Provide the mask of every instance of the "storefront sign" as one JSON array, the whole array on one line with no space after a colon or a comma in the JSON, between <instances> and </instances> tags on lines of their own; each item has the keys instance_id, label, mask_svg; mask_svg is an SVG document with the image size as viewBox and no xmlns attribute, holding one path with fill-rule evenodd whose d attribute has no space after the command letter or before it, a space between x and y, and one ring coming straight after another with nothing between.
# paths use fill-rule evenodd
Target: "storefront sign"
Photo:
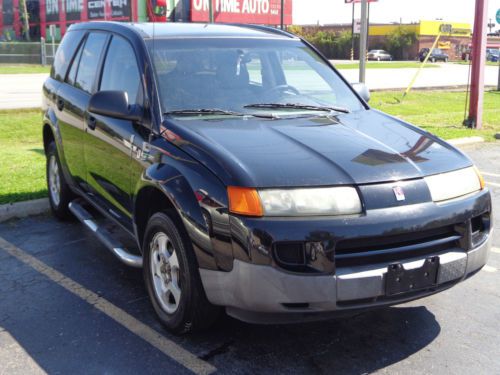
<instances>
[{"instance_id":1,"label":"storefront sign","mask_svg":"<svg viewBox=\"0 0 500 375\"><path fill-rule=\"evenodd\" d=\"M276 25L280 24L281 10L281 0L212 0L215 23L217 22L250 23ZM210 18L208 13L209 5L208 0L191 0L191 21L200 22L206 22ZM284 0L284 24L292 24L292 0Z\"/></svg>"}]
</instances>

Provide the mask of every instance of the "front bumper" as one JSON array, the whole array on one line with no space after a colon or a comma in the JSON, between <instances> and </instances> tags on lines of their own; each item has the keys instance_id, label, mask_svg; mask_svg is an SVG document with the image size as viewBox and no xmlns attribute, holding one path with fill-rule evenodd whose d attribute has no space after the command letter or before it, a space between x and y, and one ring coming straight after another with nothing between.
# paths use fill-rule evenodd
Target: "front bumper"
<instances>
[{"instance_id":1,"label":"front bumper","mask_svg":"<svg viewBox=\"0 0 500 375\"><path fill-rule=\"evenodd\" d=\"M200 272L205 291L210 302L216 305L225 306L229 314L241 320L249 322L270 323L294 322L323 319L338 313L400 303L430 295L450 287L466 278L482 268L487 262L490 246L491 232L487 239L479 246L466 252L461 249L438 254L440 261L436 285L431 288L391 297L385 297L385 278L388 264L384 264L339 268L335 275L313 276L292 274L267 266L253 264L235 260L232 271L224 272L200 269ZM406 269L420 268L427 257L408 259L402 263Z\"/></svg>"}]
</instances>

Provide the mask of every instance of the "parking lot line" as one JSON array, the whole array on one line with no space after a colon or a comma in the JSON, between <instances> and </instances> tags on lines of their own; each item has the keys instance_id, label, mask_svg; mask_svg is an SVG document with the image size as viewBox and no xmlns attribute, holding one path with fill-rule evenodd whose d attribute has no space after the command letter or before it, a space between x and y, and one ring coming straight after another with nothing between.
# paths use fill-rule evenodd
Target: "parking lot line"
<instances>
[{"instance_id":1,"label":"parking lot line","mask_svg":"<svg viewBox=\"0 0 500 375\"><path fill-rule=\"evenodd\" d=\"M496 247L492 247L491 250L492 252L500 254L500 248Z\"/></svg>"},{"instance_id":2,"label":"parking lot line","mask_svg":"<svg viewBox=\"0 0 500 375\"><path fill-rule=\"evenodd\" d=\"M500 184L498 183L494 183L487 181L486 180L486 184L489 185L496 187L500 187Z\"/></svg>"},{"instance_id":3,"label":"parking lot line","mask_svg":"<svg viewBox=\"0 0 500 375\"><path fill-rule=\"evenodd\" d=\"M102 312L109 317L175 361L196 374L209 374L215 372L216 368L209 363L202 360L192 353L184 349L147 325L141 322L126 312L100 296L68 277L17 247L11 243L0 237L0 249L42 274L65 289L83 300Z\"/></svg>"},{"instance_id":4,"label":"parking lot line","mask_svg":"<svg viewBox=\"0 0 500 375\"><path fill-rule=\"evenodd\" d=\"M488 172L480 171L481 174L486 176L495 177L499 177L500 179L500 174L497 174Z\"/></svg>"},{"instance_id":5,"label":"parking lot line","mask_svg":"<svg viewBox=\"0 0 500 375\"><path fill-rule=\"evenodd\" d=\"M496 272L497 270L496 268L488 265L486 265L481 269L484 271L492 273L492 272Z\"/></svg>"}]
</instances>

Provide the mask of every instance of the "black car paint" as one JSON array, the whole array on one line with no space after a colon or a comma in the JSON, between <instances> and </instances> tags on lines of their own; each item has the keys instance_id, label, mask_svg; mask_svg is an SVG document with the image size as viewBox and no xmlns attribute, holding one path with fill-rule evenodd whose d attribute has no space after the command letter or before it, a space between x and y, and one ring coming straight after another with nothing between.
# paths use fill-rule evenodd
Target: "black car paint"
<instances>
[{"instance_id":1,"label":"black car paint","mask_svg":"<svg viewBox=\"0 0 500 375\"><path fill-rule=\"evenodd\" d=\"M105 23L72 25L72 32L88 32L94 30L120 35L128 40L134 48L139 68L143 74L144 106L145 117L142 124L87 113L88 95L73 93L66 84L49 77L44 87L45 105L44 124L49 126L55 138L65 174L73 189L108 217L115 220L133 235L141 246L147 208L161 205L155 199L163 199L176 211L193 243L199 266L208 269L230 270L234 258L261 264L274 264L269 250L275 241L303 240L324 242L325 249L333 250L337 239L410 232L421 228L439 226L466 220L491 209L489 193L483 192L480 197L439 207L432 203L422 203L429 191L418 183L423 176L471 166L470 160L459 151L424 131L365 106L367 110L334 116L291 117L277 120L257 118L224 118L191 120L162 117L153 70L145 40L150 37L139 26ZM365 209L362 214L349 217L314 217L307 220L280 218L252 218L229 215L226 187L230 185L258 187L357 185ZM401 207L388 202L393 182L404 180L409 192L416 191L409 199L414 204ZM57 106L59 99L65 100L64 108L83 117L85 121L69 126ZM318 271L332 272L331 259L322 263ZM95 130L89 129L87 121L90 116L95 118ZM109 173L107 166L118 168L117 173ZM67 155L75 158L68 162Z\"/></svg>"}]
</instances>

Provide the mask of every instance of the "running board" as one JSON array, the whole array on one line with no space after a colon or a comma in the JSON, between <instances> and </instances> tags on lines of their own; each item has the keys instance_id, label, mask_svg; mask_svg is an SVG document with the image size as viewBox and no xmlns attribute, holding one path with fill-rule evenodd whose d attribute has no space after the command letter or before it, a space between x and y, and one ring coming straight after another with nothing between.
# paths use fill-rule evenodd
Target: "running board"
<instances>
[{"instance_id":1,"label":"running board","mask_svg":"<svg viewBox=\"0 0 500 375\"><path fill-rule=\"evenodd\" d=\"M89 229L94 233L97 237L117 258L125 264L132 267L141 268L143 263L143 260L141 256L135 255L126 250L119 241L113 237L111 233L103 227L96 224L92 215L76 200L69 203L69 210Z\"/></svg>"}]
</instances>

